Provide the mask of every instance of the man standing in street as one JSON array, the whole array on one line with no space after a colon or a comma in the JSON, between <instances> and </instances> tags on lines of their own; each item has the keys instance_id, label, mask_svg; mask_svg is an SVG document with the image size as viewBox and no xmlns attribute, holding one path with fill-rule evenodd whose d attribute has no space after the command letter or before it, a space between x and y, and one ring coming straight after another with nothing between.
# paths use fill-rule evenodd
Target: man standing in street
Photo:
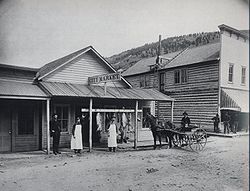
<instances>
[{"instance_id":1,"label":"man standing in street","mask_svg":"<svg viewBox=\"0 0 250 191\"><path fill-rule=\"evenodd\" d=\"M229 134L230 132L230 128L229 127L231 118L228 113L225 114L224 123L224 134Z\"/></svg>"},{"instance_id":2,"label":"man standing in street","mask_svg":"<svg viewBox=\"0 0 250 191\"><path fill-rule=\"evenodd\" d=\"M61 154L58 149L59 148L60 136L61 129L60 127L60 123L59 123L57 114L53 114L52 119L50 122L50 136L53 137L53 152L55 155L60 154Z\"/></svg>"},{"instance_id":3,"label":"man standing in street","mask_svg":"<svg viewBox=\"0 0 250 191\"><path fill-rule=\"evenodd\" d=\"M219 114L217 113L215 117L212 118L212 119L214 123L214 132L219 133L219 126L218 125L220 121Z\"/></svg>"}]
</instances>

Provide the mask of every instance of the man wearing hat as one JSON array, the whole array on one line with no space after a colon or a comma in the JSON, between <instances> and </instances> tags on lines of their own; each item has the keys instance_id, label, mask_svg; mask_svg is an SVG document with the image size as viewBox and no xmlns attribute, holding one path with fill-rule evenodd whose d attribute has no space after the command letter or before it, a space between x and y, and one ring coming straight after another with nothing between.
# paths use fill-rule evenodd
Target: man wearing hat
<instances>
[{"instance_id":1,"label":"man wearing hat","mask_svg":"<svg viewBox=\"0 0 250 191\"><path fill-rule=\"evenodd\" d=\"M52 120L50 122L50 136L53 137L53 152L55 155L60 154L59 150L58 150L60 139L60 134L61 130L59 121L58 120L58 116L57 114L53 114L52 116Z\"/></svg>"},{"instance_id":2,"label":"man wearing hat","mask_svg":"<svg viewBox=\"0 0 250 191\"><path fill-rule=\"evenodd\" d=\"M181 130L183 131L187 130L185 129L188 128L191 122L190 123L190 118L189 118L187 113L185 110L183 114L184 116L181 121Z\"/></svg>"}]
</instances>

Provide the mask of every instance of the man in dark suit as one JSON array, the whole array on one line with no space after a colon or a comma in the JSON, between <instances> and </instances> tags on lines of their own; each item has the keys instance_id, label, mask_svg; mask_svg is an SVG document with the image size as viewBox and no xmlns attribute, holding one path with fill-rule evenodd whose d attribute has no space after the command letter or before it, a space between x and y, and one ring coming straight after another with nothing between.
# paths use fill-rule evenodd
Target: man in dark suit
<instances>
[{"instance_id":1,"label":"man in dark suit","mask_svg":"<svg viewBox=\"0 0 250 191\"><path fill-rule=\"evenodd\" d=\"M53 114L52 119L50 122L50 136L53 137L53 152L55 155L60 154L61 154L58 149L59 148L60 136L61 129L60 127L60 123L59 123L57 114Z\"/></svg>"},{"instance_id":2,"label":"man in dark suit","mask_svg":"<svg viewBox=\"0 0 250 191\"><path fill-rule=\"evenodd\" d=\"M191 122L190 123L190 118L189 118L187 113L186 110L183 114L184 116L181 121L181 131L186 131L186 128L187 130L189 126Z\"/></svg>"}]
</instances>

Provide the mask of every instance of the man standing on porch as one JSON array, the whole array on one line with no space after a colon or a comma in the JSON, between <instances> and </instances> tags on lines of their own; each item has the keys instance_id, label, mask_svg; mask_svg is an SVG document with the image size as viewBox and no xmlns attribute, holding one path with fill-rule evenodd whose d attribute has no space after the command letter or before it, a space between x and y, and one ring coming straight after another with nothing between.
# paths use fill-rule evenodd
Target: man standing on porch
<instances>
[{"instance_id":1,"label":"man standing on porch","mask_svg":"<svg viewBox=\"0 0 250 191\"><path fill-rule=\"evenodd\" d=\"M53 137L53 152L55 155L60 154L61 154L58 149L59 147L60 137L61 127L60 129L60 124L57 118L58 118L57 114L53 114L52 116L52 120L50 122L50 136Z\"/></svg>"}]
</instances>

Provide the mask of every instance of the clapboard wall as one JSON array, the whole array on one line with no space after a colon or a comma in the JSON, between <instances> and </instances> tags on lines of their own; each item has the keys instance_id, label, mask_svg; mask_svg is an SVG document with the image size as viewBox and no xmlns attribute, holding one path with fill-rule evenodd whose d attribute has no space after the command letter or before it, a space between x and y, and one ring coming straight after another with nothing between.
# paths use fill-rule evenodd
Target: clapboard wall
<instances>
[{"instance_id":1,"label":"clapboard wall","mask_svg":"<svg viewBox=\"0 0 250 191\"><path fill-rule=\"evenodd\" d=\"M44 78L43 81L58 82L65 82L72 83L88 85L88 77L91 77L110 73L114 73L107 65L90 50L82 55L61 67ZM117 82L109 82L108 81L107 86L116 87L127 87L124 82L120 81Z\"/></svg>"},{"instance_id":2,"label":"clapboard wall","mask_svg":"<svg viewBox=\"0 0 250 191\"><path fill-rule=\"evenodd\" d=\"M200 125L207 129L213 129L213 123L211 119L218 111L218 105L219 69L219 61L213 61L211 62L206 62L184 66L179 68L168 69L165 74L165 93L175 99L174 108L174 124L180 125L181 118L183 117L182 114L185 110L188 113L192 124ZM175 70L183 68L187 69L188 79L186 83L180 84L174 84L174 74ZM170 103L159 103L158 110L159 108L159 118L163 120L164 119L170 120Z\"/></svg>"}]
</instances>

